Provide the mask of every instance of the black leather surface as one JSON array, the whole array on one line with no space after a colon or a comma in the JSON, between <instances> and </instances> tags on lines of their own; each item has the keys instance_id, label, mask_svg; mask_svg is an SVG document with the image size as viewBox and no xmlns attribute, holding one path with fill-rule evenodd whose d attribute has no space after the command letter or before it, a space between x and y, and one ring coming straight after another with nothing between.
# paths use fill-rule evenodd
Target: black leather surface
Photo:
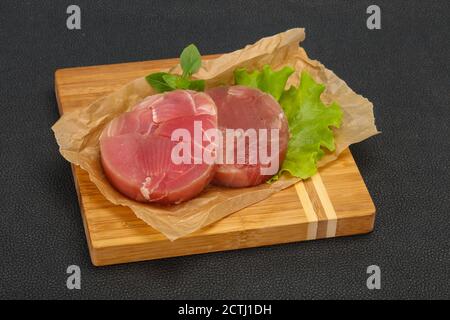
<instances>
[{"instance_id":1,"label":"black leather surface","mask_svg":"<svg viewBox=\"0 0 450 320\"><path fill-rule=\"evenodd\" d=\"M449 164L450 158L449 41L450 40L449 1L220 1L74 1L82 9L82 31L69 31L66 27L66 8L72 1L4 1L0 1L0 186L0 298L369 298L449 298L450 248L449 244L450 186ZM318 59L348 82L353 89L374 102L378 128L384 133L351 148L378 210L375 233L368 235L193 256L100 268L91 266L69 164L60 156L50 128L58 118L53 76L57 68L176 57L185 45L194 41L204 54L232 51L265 36L296 26L306 27L307 37L304 46L311 57ZM382 8L382 30L371 31L366 28L366 7L375 3ZM72 264L80 265L82 274L82 289L71 291L66 288L66 267ZM373 264L380 266L382 273L382 290L371 291L366 288L366 268Z\"/></svg>"}]
</instances>

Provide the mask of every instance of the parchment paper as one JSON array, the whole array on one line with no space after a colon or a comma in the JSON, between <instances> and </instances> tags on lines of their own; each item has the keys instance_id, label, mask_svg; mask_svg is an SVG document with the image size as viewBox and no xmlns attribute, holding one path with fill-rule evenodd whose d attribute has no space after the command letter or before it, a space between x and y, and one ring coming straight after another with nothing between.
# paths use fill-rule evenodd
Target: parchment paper
<instances>
[{"instance_id":1,"label":"parchment paper","mask_svg":"<svg viewBox=\"0 0 450 320\"><path fill-rule=\"evenodd\" d=\"M187 235L232 213L262 200L279 191L295 183L299 179L285 176L273 184L263 184L255 187L235 189L209 186L196 198L178 205L166 206L139 203L120 194L107 180L101 167L98 139L103 127L116 116L128 110L145 97L154 93L143 77L139 78L116 91L84 108L63 115L52 127L62 155L69 161L87 171L91 180L108 200L115 204L129 207L137 216L172 240ZM358 142L378 133L374 121L372 102L355 93L331 71L327 69L319 62L308 58L303 48L298 45L305 37L304 29L296 28L261 40L240 50L204 62L196 77L205 80L208 88L223 84L233 84L233 70L240 67L246 67L250 69L259 69L266 63L277 69L287 65L294 67L296 71L288 81L288 85L298 83L298 73L305 69L317 81L326 85L326 90L321 97L325 103L338 102L344 111L342 127L335 130L336 152L327 154L318 165L323 165L337 158L340 153L351 144ZM176 66L171 72L181 73L180 66Z\"/></svg>"}]
</instances>

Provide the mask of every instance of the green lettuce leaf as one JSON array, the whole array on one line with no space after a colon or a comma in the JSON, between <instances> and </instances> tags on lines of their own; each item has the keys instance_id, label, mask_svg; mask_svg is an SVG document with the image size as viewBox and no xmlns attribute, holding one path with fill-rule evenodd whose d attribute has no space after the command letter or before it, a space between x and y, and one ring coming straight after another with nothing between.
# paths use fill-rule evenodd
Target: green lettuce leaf
<instances>
[{"instance_id":1,"label":"green lettuce leaf","mask_svg":"<svg viewBox=\"0 0 450 320\"><path fill-rule=\"evenodd\" d=\"M288 66L285 67L278 71L273 71L269 65L265 65L262 70L263 71L256 70L252 72L248 72L245 68L236 69L234 73L235 81L236 85L242 85L257 88L272 95L276 100L279 100L284 91L287 80L294 71L294 69Z\"/></svg>"},{"instance_id":2,"label":"green lettuce leaf","mask_svg":"<svg viewBox=\"0 0 450 320\"><path fill-rule=\"evenodd\" d=\"M334 135L331 127L340 128L343 113L339 105L333 102L331 105L327 106L321 101L320 96L325 89L325 85L316 83L312 77L306 72L302 72L300 80L300 84L298 88L292 87L283 93L279 101L286 115L289 125L290 137L285 161L284 161L278 174L272 179L276 180L284 172L288 172L292 175L304 179L309 178L317 172L317 163L325 154L324 147L330 151L335 151L335 146Z\"/></svg>"},{"instance_id":3,"label":"green lettuce leaf","mask_svg":"<svg viewBox=\"0 0 450 320\"><path fill-rule=\"evenodd\" d=\"M320 100L320 96L325 89L324 85L316 83L308 73L302 71L299 87L291 87L285 91L286 82L293 72L292 68L286 67L278 71L273 71L267 64L262 71L249 72L245 69L237 69L234 74L236 84L257 88L272 95L280 104L283 109L288 120L290 135L286 157L279 172L270 181L276 181L282 173L287 172L293 176L305 179L310 177L317 172L317 163L325 154L324 147L330 151L335 151L334 135L331 127L339 128L342 120L342 112L340 106L335 103L327 106Z\"/></svg>"},{"instance_id":4,"label":"green lettuce leaf","mask_svg":"<svg viewBox=\"0 0 450 320\"><path fill-rule=\"evenodd\" d=\"M317 172L317 163L325 154L324 148L333 151L335 150L334 137L331 127L339 128L342 121L342 111L340 106L334 102L331 105L327 106L320 100L320 96L325 89L325 85L316 83L312 77L306 72L302 72L300 79L300 85L298 88L292 87L288 90L284 92L279 101L288 120L290 136L286 158L281 167L281 169L275 179L284 172L288 172L292 175L304 179L311 177Z\"/></svg>"}]
</instances>

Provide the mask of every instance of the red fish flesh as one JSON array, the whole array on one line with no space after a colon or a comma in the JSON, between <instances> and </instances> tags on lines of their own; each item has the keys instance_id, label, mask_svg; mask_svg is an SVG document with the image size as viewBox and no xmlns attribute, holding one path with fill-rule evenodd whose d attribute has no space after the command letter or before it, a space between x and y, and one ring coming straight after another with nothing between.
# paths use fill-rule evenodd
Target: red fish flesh
<instances>
[{"instance_id":1,"label":"red fish flesh","mask_svg":"<svg viewBox=\"0 0 450 320\"><path fill-rule=\"evenodd\" d=\"M203 162L177 163L173 161L172 153L179 141L173 141L172 136L175 129L183 129L194 137L194 122L200 122L202 131L217 128L217 112L215 104L207 94L193 91L177 90L171 92L149 96L131 110L112 120L104 129L100 138L100 149L103 168L108 179L116 189L130 198L142 202L154 202L166 204L179 203L190 199L199 194L210 181L214 174L215 164ZM200 148L205 148L212 143L205 134L205 139L200 141ZM188 155L192 159L196 155Z\"/></svg>"},{"instance_id":2,"label":"red fish flesh","mask_svg":"<svg viewBox=\"0 0 450 320\"><path fill-rule=\"evenodd\" d=\"M223 137L223 143L218 152L222 151L213 181L213 184L230 187L246 187L258 185L266 181L277 172L285 157L289 138L289 132L287 120L281 106L272 96L257 89L241 86L223 86L210 89L205 92L215 101L218 113L218 125ZM227 130L235 135L236 139L227 140ZM245 152L238 153L244 148ZM256 133L256 142L254 137ZM262 153L265 157L261 157Z\"/></svg>"}]
</instances>

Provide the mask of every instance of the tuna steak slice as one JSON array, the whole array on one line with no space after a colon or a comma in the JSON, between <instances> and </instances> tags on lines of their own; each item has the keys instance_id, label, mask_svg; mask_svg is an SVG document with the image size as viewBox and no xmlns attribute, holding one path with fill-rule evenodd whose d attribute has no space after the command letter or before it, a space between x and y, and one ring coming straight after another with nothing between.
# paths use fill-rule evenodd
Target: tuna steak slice
<instances>
[{"instance_id":1,"label":"tuna steak slice","mask_svg":"<svg viewBox=\"0 0 450 320\"><path fill-rule=\"evenodd\" d=\"M156 202L166 204L180 203L194 197L201 192L213 177L215 166L204 162L196 165L193 160L189 163L178 163L171 158L172 150L179 141L171 141L172 132L177 129L186 129L193 138L194 134L194 122L200 121L202 131L217 128L217 113L215 104L207 94L192 91L177 90L168 93L149 96L137 105L129 112L125 113L114 119L104 128L100 138L100 149L103 168L108 179L117 190L132 199L142 202ZM204 148L211 144L206 134L199 148ZM192 147L191 160L194 156L194 152Z\"/></svg>"},{"instance_id":2,"label":"tuna steak slice","mask_svg":"<svg viewBox=\"0 0 450 320\"><path fill-rule=\"evenodd\" d=\"M266 181L277 172L285 157L289 138L289 132L287 120L279 104L272 96L257 89L241 86L224 87L226 86L207 90L207 94L209 94L216 104L218 115L218 125L223 137L223 145L218 151L222 150L222 156L217 158L222 161L217 166L213 182L218 185L232 187L245 187L258 185ZM229 140L225 138L227 129L243 129L234 132L236 137L244 137L239 147L238 139ZM238 149L242 148L245 143L245 160L238 161ZM259 156L258 152L260 148L264 148L269 160L263 161ZM255 129L257 141L251 140L248 129ZM267 139L263 139L259 129L267 129ZM261 169L270 167L271 170L262 171ZM258 155L255 162L254 154ZM234 161L228 161L232 156ZM273 146L274 153L270 152ZM275 128L275 132L270 130Z\"/></svg>"}]
</instances>

